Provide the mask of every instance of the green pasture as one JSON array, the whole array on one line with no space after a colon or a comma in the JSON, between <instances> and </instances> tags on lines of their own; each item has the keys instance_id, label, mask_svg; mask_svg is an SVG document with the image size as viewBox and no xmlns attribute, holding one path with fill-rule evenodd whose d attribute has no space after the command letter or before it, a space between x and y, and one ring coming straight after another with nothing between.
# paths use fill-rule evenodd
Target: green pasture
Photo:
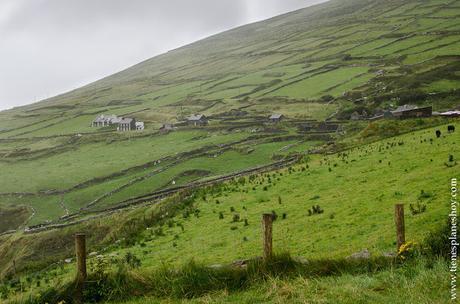
<instances>
[{"instance_id":1,"label":"green pasture","mask_svg":"<svg viewBox=\"0 0 460 304\"><path fill-rule=\"evenodd\" d=\"M167 156L171 155L171 147L175 146L174 153L180 153L205 146L240 140L250 135L246 133L212 134L200 129L195 131L173 132L167 135L159 136L127 139L123 141L93 143L80 146L74 150L34 160L23 160L12 163L0 163L2 192L35 192L50 189L63 189L74 186L78 183L97 177L106 176L130 167L140 165ZM181 145L175 145L178 141Z\"/></svg>"},{"instance_id":2,"label":"green pasture","mask_svg":"<svg viewBox=\"0 0 460 304\"><path fill-rule=\"evenodd\" d=\"M394 230L393 215L395 203L404 203L406 207L406 234L408 240L420 242L428 232L443 223L449 211L448 203L450 179L456 177L458 165L448 166L450 153L457 159L459 134L446 134L438 140L434 133L436 129L432 128L369 144L344 152L347 156L337 154L325 157L312 157L309 162L267 174L261 175L251 181L246 177L244 185L229 184L219 193L209 192L196 200L194 208L199 209L199 217L192 216L185 218L180 214L172 220L174 225L163 227L164 236L151 235L148 230L144 235L144 240L136 246L118 251L120 255L130 251L142 257L144 267L155 267L160 263L165 262L177 265L195 257L208 264L223 263L260 254L260 219L262 213L275 211L278 217L274 224L274 250L287 250L293 254L309 258L322 257L339 258L366 248L375 255L394 250ZM420 214L412 214L408 205L418 203L426 206L426 211ZM308 210L314 205L318 205L324 210L323 214L308 216ZM239 214L239 220L234 223L233 216ZM246 218L249 225L244 224ZM220 219L220 212L224 218Z\"/></svg>"}]
</instances>

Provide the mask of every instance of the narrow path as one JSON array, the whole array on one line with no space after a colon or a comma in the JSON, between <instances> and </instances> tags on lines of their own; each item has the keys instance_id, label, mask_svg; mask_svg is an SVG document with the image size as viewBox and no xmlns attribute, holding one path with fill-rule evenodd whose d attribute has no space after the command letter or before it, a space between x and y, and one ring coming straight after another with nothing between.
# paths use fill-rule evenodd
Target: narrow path
<instances>
[{"instance_id":1,"label":"narrow path","mask_svg":"<svg viewBox=\"0 0 460 304\"><path fill-rule=\"evenodd\" d=\"M64 210L65 216L68 216L70 212L69 211L67 207L65 206L64 201L64 196L62 196L60 201L59 203L62 209Z\"/></svg>"}]
</instances>

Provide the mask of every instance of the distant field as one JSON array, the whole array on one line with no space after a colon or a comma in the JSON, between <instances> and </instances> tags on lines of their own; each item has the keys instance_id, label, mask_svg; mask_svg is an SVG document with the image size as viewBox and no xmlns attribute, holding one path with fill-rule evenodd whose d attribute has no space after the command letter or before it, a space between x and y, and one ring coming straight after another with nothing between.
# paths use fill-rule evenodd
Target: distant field
<instances>
[{"instance_id":1,"label":"distant field","mask_svg":"<svg viewBox=\"0 0 460 304\"><path fill-rule=\"evenodd\" d=\"M21 139L21 145L9 144L9 148L3 152L12 151L17 154L7 155L9 160L0 163L2 174L11 176L3 181L1 190L4 195L0 200L0 205L9 206L21 205L33 208L34 215L28 220L28 226L55 219L68 213L76 212L97 199L96 209L109 207L124 200L152 192L173 185L183 185L189 182L268 164L274 161L274 155L284 155L296 151L306 151L317 143L313 141L286 139L271 143L271 137L276 137L281 135L267 133L257 134L251 133L249 129L231 132L220 129L214 130L194 129L177 131L168 134L145 136L141 133L136 133L131 137L127 135L111 136L105 140L91 141L92 136L85 135L72 142L72 137L64 137L60 139ZM170 154L171 148L178 142L182 143ZM197 170L204 173L200 175L188 174ZM155 164L153 162L166 157L171 158ZM229 148L222 149L222 144L230 144ZM243 152L251 148L250 154ZM18 148L27 148L24 152Z\"/></svg>"}]
</instances>

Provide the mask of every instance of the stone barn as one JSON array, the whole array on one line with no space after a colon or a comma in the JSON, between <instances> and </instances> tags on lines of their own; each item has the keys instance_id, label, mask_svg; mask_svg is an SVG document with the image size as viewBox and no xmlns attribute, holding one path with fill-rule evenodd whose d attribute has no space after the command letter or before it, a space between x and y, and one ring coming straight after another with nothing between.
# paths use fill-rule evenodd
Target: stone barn
<instances>
[{"instance_id":1,"label":"stone barn","mask_svg":"<svg viewBox=\"0 0 460 304\"><path fill-rule=\"evenodd\" d=\"M285 117L283 114L273 114L269 117L269 121L272 123L278 123L282 121Z\"/></svg>"},{"instance_id":2,"label":"stone barn","mask_svg":"<svg viewBox=\"0 0 460 304\"><path fill-rule=\"evenodd\" d=\"M127 131L136 130L136 120L133 118L124 118L119 122L117 130L120 131Z\"/></svg>"},{"instance_id":3,"label":"stone barn","mask_svg":"<svg viewBox=\"0 0 460 304\"><path fill-rule=\"evenodd\" d=\"M106 115L102 114L102 115L97 116L95 120L94 119L91 125L93 127L103 127L110 126L116 124L118 124L121 119L119 118L115 115Z\"/></svg>"},{"instance_id":4,"label":"stone barn","mask_svg":"<svg viewBox=\"0 0 460 304\"><path fill-rule=\"evenodd\" d=\"M420 107L413 105L404 105L399 107L395 110L391 112L394 118L402 119L413 118L431 117L433 112L432 110L432 106L418 108Z\"/></svg>"},{"instance_id":5,"label":"stone barn","mask_svg":"<svg viewBox=\"0 0 460 304\"><path fill-rule=\"evenodd\" d=\"M187 122L189 125L196 126L204 126L208 125L208 120L206 116L202 114L194 114L196 115L191 115L191 116L187 118Z\"/></svg>"},{"instance_id":6,"label":"stone barn","mask_svg":"<svg viewBox=\"0 0 460 304\"><path fill-rule=\"evenodd\" d=\"M174 128L173 124L165 123L167 124L163 124L160 128L159 130L160 132L161 133L168 133L174 130Z\"/></svg>"}]
</instances>

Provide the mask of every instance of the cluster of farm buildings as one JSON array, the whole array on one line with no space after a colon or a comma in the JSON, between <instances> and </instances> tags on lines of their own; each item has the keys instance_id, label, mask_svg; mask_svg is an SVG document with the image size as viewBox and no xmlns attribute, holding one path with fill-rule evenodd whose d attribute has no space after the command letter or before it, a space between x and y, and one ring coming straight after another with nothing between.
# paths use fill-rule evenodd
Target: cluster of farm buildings
<instances>
[{"instance_id":1,"label":"cluster of farm buildings","mask_svg":"<svg viewBox=\"0 0 460 304\"><path fill-rule=\"evenodd\" d=\"M401 106L394 110L383 110L376 112L374 116L369 117L365 111L361 113L356 111L352 113L350 119L353 120L360 120L364 119L373 120L385 118L403 119L412 118L422 118L434 116L449 117L456 117L460 116L460 111L456 110L449 111L445 112L433 112L432 106L419 107L415 105L406 104Z\"/></svg>"},{"instance_id":2,"label":"cluster of farm buildings","mask_svg":"<svg viewBox=\"0 0 460 304\"><path fill-rule=\"evenodd\" d=\"M98 116L92 121L91 126L94 127L103 127L116 126L118 131L131 131L135 130L140 131L144 130L145 126L144 122L138 121L137 122L135 118L119 117L116 115L105 115L103 114ZM184 124L197 127L200 126L205 126L209 124L209 119L205 115L201 114L194 114L189 116ZM280 122L285 116L281 114L273 114L268 118L270 122L275 123ZM171 131L174 129L174 125L168 123L161 126L160 131Z\"/></svg>"},{"instance_id":3,"label":"cluster of farm buildings","mask_svg":"<svg viewBox=\"0 0 460 304\"><path fill-rule=\"evenodd\" d=\"M419 107L415 105L403 105L394 110L383 110L376 112L374 116L369 116L364 110L362 113L356 112L352 113L350 119L353 120L374 120L387 118L398 119L431 117L435 115L445 117L456 117L460 116L460 110L454 110L440 113L432 111L432 106ZM138 121L134 118L123 117L119 117L116 115L100 115L91 123L92 127L101 127L116 126L118 131L134 131L132 130L142 131L145 127L144 122ZM209 118L202 114L191 114L185 121L178 124L179 125L187 125L195 127L205 126L209 124ZM282 114L274 113L268 117L267 122L275 124L280 122L286 117ZM168 132L176 129L173 123L166 123L160 128L160 132ZM335 125L328 123L317 125L318 129L324 129L330 131L331 128L336 129Z\"/></svg>"},{"instance_id":4,"label":"cluster of farm buildings","mask_svg":"<svg viewBox=\"0 0 460 304\"><path fill-rule=\"evenodd\" d=\"M103 114L96 117L93 121L91 125L93 127L103 127L116 126L118 131L128 131L137 130L139 131L144 130L144 122L140 121L136 121L136 118L119 117L116 115L103 115Z\"/></svg>"}]
</instances>

